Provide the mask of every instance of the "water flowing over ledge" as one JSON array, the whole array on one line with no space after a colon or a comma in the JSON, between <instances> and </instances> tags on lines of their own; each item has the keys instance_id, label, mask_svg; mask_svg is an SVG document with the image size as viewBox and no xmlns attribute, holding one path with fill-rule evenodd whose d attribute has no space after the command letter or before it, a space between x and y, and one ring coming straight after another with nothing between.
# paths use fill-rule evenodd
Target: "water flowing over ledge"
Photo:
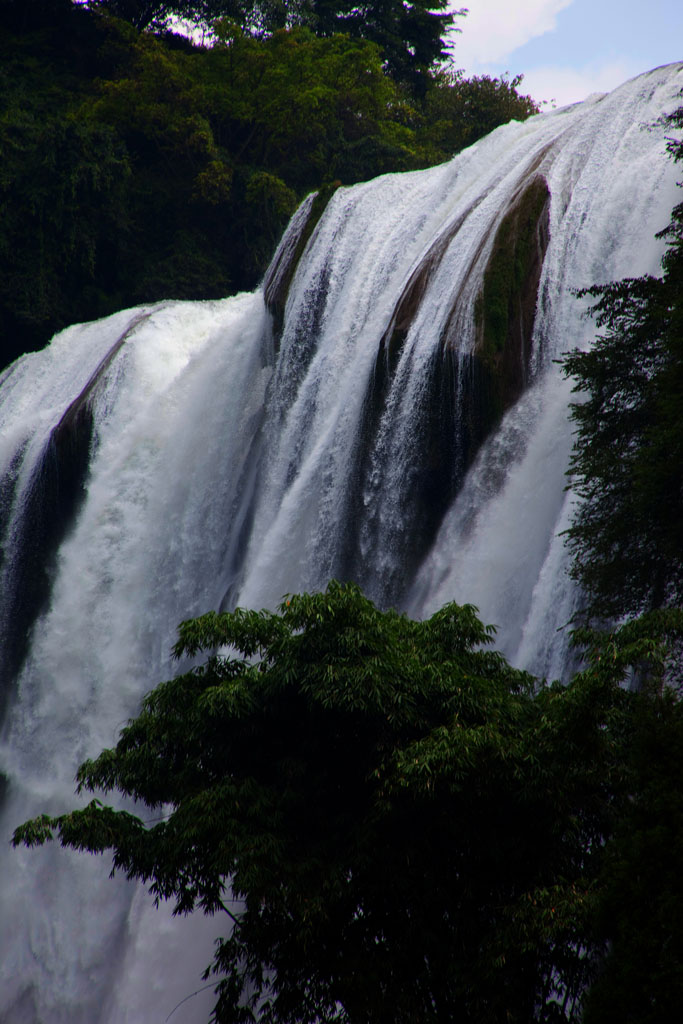
<instances>
[{"instance_id":1,"label":"water flowing over ledge","mask_svg":"<svg viewBox=\"0 0 683 1024\"><path fill-rule=\"evenodd\" d=\"M593 283L658 271L663 245L654 239L676 201L675 174L657 118L674 107L683 84L683 64L642 75L610 95L504 127L443 166L336 190L307 239L306 223L312 200L296 215L268 276L281 308L271 317L262 291L218 302L157 304L63 331L45 351L22 358L0 376L0 628L4 722L0 743L3 834L34 813L71 807L74 769L81 760L110 745L146 690L173 671L168 657L177 622L214 606L274 606L285 592L322 587L331 576L356 579L375 600L424 616L449 599L476 603L485 621L499 624L499 645L512 660L542 674L561 675L567 658L564 625L579 599L564 573L565 555L557 535L569 519L571 498L562 491L571 438L566 414L569 389L551 360L570 347L590 345L593 330L573 292ZM107 882L108 865L50 849L25 853L2 849L1 920L11 922L0 938L0 1021L84 1024L163 1020L181 998L198 988L217 923L200 919L180 922L150 908L144 892L122 881ZM183 1004L183 1021L205 1021L211 993Z\"/></svg>"}]
</instances>

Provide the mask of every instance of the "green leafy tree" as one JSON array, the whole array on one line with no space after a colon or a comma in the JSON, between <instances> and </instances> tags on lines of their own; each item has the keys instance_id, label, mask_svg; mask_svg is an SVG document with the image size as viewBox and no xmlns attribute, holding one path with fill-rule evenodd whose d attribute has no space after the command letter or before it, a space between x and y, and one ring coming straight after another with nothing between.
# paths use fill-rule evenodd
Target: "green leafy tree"
<instances>
[{"instance_id":1,"label":"green leafy tree","mask_svg":"<svg viewBox=\"0 0 683 1024\"><path fill-rule=\"evenodd\" d=\"M311 3L307 0L291 2L284 0L83 0L91 10L105 12L130 23L140 30L162 30L172 24L173 19L183 19L192 24L209 26L218 19L229 19L255 36L264 36L284 27L292 27L310 20L309 14Z\"/></svg>"},{"instance_id":2,"label":"green leafy tree","mask_svg":"<svg viewBox=\"0 0 683 1024\"><path fill-rule=\"evenodd\" d=\"M622 764L621 797L612 832L604 848L591 924L592 941L606 950L584 999L582 1024L655 1024L676 1019L683 1001L683 881L680 868L683 851L683 793L680 783L681 752L683 748L683 664L680 655L683 632L683 610L669 609L647 613L610 634L579 630L577 637L590 647L594 666L631 665L631 684L636 671L639 688L623 696L627 711L614 734Z\"/></svg>"},{"instance_id":3,"label":"green leafy tree","mask_svg":"<svg viewBox=\"0 0 683 1024\"><path fill-rule=\"evenodd\" d=\"M601 332L590 351L569 353L563 360L564 373L575 379L574 390L586 399L571 406L577 434L568 474L580 499L567 537L574 559L571 574L582 585L587 599L586 615L595 618L614 618L668 605L683 605L683 203L674 209L670 226L661 235L669 240L661 278L645 277L589 288L580 294L598 300L590 309ZM683 128L683 106L667 119L674 128ZM669 149L676 160L683 160L683 143L672 140Z\"/></svg>"},{"instance_id":4,"label":"green leafy tree","mask_svg":"<svg viewBox=\"0 0 683 1024\"><path fill-rule=\"evenodd\" d=\"M467 10L449 11L448 0L368 0L359 4L348 0L301 0L291 3L279 0L131 0L90 0L90 8L104 10L131 23L139 29L166 27L174 16L208 25L221 18L227 18L252 35L263 37L283 28L305 26L321 37L341 33L375 42L381 50L386 70L391 76L425 92L428 72L448 57L449 46L446 37L452 29L455 18L465 14Z\"/></svg>"},{"instance_id":5,"label":"green leafy tree","mask_svg":"<svg viewBox=\"0 0 683 1024\"><path fill-rule=\"evenodd\" d=\"M601 332L592 351L566 355L563 368L585 399L571 408L577 431L570 472L580 499L568 537L574 557L572 573L586 593L585 618L599 621L647 613L619 630L621 641L640 646L640 656L631 648L633 692L619 738L627 797L604 851L599 898L595 905L592 937L608 951L585 998L583 1024L652 1024L677 1018L683 998L683 889L680 866L683 849L683 798L679 781L683 741L683 654L683 203L673 209L671 225L659 236L667 239L662 278L642 277L589 289L582 294L597 300L591 311ZM607 636L593 633L597 658L612 661L623 654ZM653 657L657 641L667 634L668 661ZM674 129L683 129L682 106L665 119ZM675 160L683 160L683 142L672 138L668 146ZM590 642L590 634L580 630L576 636Z\"/></svg>"},{"instance_id":6,"label":"green leafy tree","mask_svg":"<svg viewBox=\"0 0 683 1024\"><path fill-rule=\"evenodd\" d=\"M304 30L277 33L263 41L238 32L206 49L138 33L126 23L74 7L67 22L30 33L8 32L0 38L0 262L0 362L4 365L23 352L44 344L55 330L70 323L92 319L132 304L167 298L214 298L256 286L292 211L307 192L342 175L347 183L391 169L412 168L420 164L413 130L402 123L395 85L383 73L375 45L341 36L321 39Z\"/></svg>"},{"instance_id":7,"label":"green leafy tree","mask_svg":"<svg viewBox=\"0 0 683 1024\"><path fill-rule=\"evenodd\" d=\"M317 33L325 35L341 32L373 41L380 47L387 72L398 81L406 83L421 96L427 89L428 73L449 57L449 44L446 37L454 28L455 18L467 14L465 9L455 11L449 8L448 0L371 0L359 3L348 0L311 0L309 22Z\"/></svg>"},{"instance_id":8,"label":"green leafy tree","mask_svg":"<svg viewBox=\"0 0 683 1024\"><path fill-rule=\"evenodd\" d=\"M602 896L595 909L594 934L605 942L608 953L585 1000L583 1024L656 1024L677 1019L683 999L683 885L681 881L681 859L683 855L683 795L680 783L681 752L683 748L683 704L672 689L666 689L658 696L635 694L625 742L632 785L630 805L624 810L604 857Z\"/></svg>"},{"instance_id":9,"label":"green leafy tree","mask_svg":"<svg viewBox=\"0 0 683 1024\"><path fill-rule=\"evenodd\" d=\"M267 32L281 27L307 26L317 35L326 37L341 33L354 38L372 41L379 47L386 72L397 81L405 83L421 96L426 91L430 72L449 57L450 43L447 36L454 31L455 18L467 14L465 9L451 10L447 0L364 0L358 3L353 0L304 0L291 4L276 0L236 0L233 8L227 8L222 12L248 29ZM220 8L223 4L219 1L213 5Z\"/></svg>"},{"instance_id":10,"label":"green leafy tree","mask_svg":"<svg viewBox=\"0 0 683 1024\"><path fill-rule=\"evenodd\" d=\"M167 28L177 18L183 19L194 25L207 25L221 17L230 17L240 21L246 20L245 5L241 0L82 0L91 11L106 13L129 23L140 31L146 30L161 31Z\"/></svg>"},{"instance_id":11,"label":"green leafy tree","mask_svg":"<svg viewBox=\"0 0 683 1024\"><path fill-rule=\"evenodd\" d=\"M540 111L540 107L530 96L521 94L518 90L523 80L523 76L493 78L486 76L465 77L462 71L443 70L435 74L425 97L425 110L424 135L435 147L448 154L455 153L476 141L500 125L513 120L524 120Z\"/></svg>"},{"instance_id":12,"label":"green leafy tree","mask_svg":"<svg viewBox=\"0 0 683 1024\"><path fill-rule=\"evenodd\" d=\"M15 30L26 31L30 29L46 25L53 25L68 21L72 10L72 0L0 0L0 16L3 26Z\"/></svg>"},{"instance_id":13,"label":"green leafy tree","mask_svg":"<svg viewBox=\"0 0 683 1024\"><path fill-rule=\"evenodd\" d=\"M95 10L99 9L128 22L140 30L150 27L162 27L166 24L172 13L177 14L180 8L185 14L186 6L181 0L177 3L166 3L159 0L93 0L87 5Z\"/></svg>"},{"instance_id":14,"label":"green leafy tree","mask_svg":"<svg viewBox=\"0 0 683 1024\"><path fill-rule=\"evenodd\" d=\"M151 692L117 744L78 769L79 791L117 791L155 810L152 820L93 801L83 808L54 818L43 816L17 829L13 842L36 846L57 835L63 845L93 852L113 851L113 869L148 883L154 899L173 899L176 912L224 913L226 926L208 974L217 977L216 1021L355 1022L475 1021L479 1024L578 1019L581 996L603 951L590 932L604 839L612 830L623 787L617 744L629 695L619 688L626 658L600 657L568 687L543 687L488 649L492 628L482 626L471 607L450 604L423 623L376 609L354 586L331 583L325 593L289 597L276 614L265 612L210 613L180 626L177 658L209 658Z\"/></svg>"},{"instance_id":15,"label":"green leafy tree","mask_svg":"<svg viewBox=\"0 0 683 1024\"><path fill-rule=\"evenodd\" d=\"M112 65L100 49L103 39L87 12L68 7L66 18L32 19L29 32L9 20L0 36L0 272L0 366L28 350L45 344L53 330L79 320L92 319L119 307L117 268L124 255L130 219L129 202L132 169L125 145L112 126L89 123L73 116L73 108L83 102L96 63L105 75Z\"/></svg>"}]
</instances>

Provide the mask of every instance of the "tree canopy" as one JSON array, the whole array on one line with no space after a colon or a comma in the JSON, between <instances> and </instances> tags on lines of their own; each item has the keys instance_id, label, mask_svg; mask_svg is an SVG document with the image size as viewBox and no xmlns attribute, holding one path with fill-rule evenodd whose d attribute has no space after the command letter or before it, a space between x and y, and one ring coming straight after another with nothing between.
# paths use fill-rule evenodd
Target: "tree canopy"
<instances>
[{"instance_id":1,"label":"tree canopy","mask_svg":"<svg viewBox=\"0 0 683 1024\"><path fill-rule=\"evenodd\" d=\"M683 203L673 210L671 224L660 235L668 240L661 278L629 279L584 290L581 294L597 300L590 310L601 333L590 351L568 353L563 362L564 372L575 380L574 390L586 398L572 406L576 435L569 474L580 500L567 535L574 558L572 574L581 584L587 597L586 615L605 619L637 614L655 607L683 604ZM666 119L673 128L683 129L683 106ZM671 140L669 149L675 160L683 160L683 142Z\"/></svg>"},{"instance_id":2,"label":"tree canopy","mask_svg":"<svg viewBox=\"0 0 683 1024\"><path fill-rule=\"evenodd\" d=\"M584 399L571 407L577 433L569 473L579 498L567 537L574 557L571 572L587 596L582 618L600 623L631 617L625 629L647 634L681 619L683 600L683 204L677 204L662 237L668 240L660 278L646 277L597 286L580 293L596 301L590 310L601 333L590 351L566 354L562 365ZM680 786L682 657L681 633L672 636L665 688L654 697L648 675L636 659L631 683L641 691L629 698L633 707L620 740L631 786L629 801L604 852L602 895L596 904L594 938L602 937L607 953L584 1001L583 1024L654 1024L677 1016L683 994L683 888L679 869L683 852L683 799ZM683 106L664 119L673 129L683 129ZM683 160L683 140L671 138L668 149L675 160ZM611 655L602 640L603 658Z\"/></svg>"},{"instance_id":3,"label":"tree canopy","mask_svg":"<svg viewBox=\"0 0 683 1024\"><path fill-rule=\"evenodd\" d=\"M166 27L173 17L187 19L190 23L209 25L221 18L229 19L250 34L262 37L281 29L305 26L317 35L328 36L340 33L374 42L379 46L386 71L395 79L425 89L425 76L448 56L449 44L446 37L453 28L455 17L465 15L466 10L450 11L447 0L367 0L359 4L351 0L295 0L291 3L284 0L89 0L89 8L104 10L131 23L138 29Z\"/></svg>"},{"instance_id":4,"label":"tree canopy","mask_svg":"<svg viewBox=\"0 0 683 1024\"><path fill-rule=\"evenodd\" d=\"M650 693L646 691L629 696L630 709L621 742L630 792L605 851L601 872L601 889L591 926L595 943L604 942L605 955L584 998L582 1024L656 1024L677 1019L683 994L683 886L680 867L683 854L683 796L680 779L683 738L683 706L679 692L667 685L659 695ZM678 670L680 687L680 655L676 653L668 671ZM672 650L680 652L680 632Z\"/></svg>"},{"instance_id":5,"label":"tree canopy","mask_svg":"<svg viewBox=\"0 0 683 1024\"><path fill-rule=\"evenodd\" d=\"M521 1022L577 1019L582 995L605 948L591 921L600 895L604 846L635 788L618 740L625 731L631 696L618 686L633 661L661 667L660 645L637 631L594 641L593 663L567 686L541 687L488 648L492 635L469 606L448 605L424 623L375 608L355 586L332 583L325 593L288 596L277 613L246 611L205 615L181 625L174 655L181 660L209 656L151 692L116 744L78 769L78 791L115 791L164 813L161 821L107 806L99 800L56 818L43 816L17 829L13 842L36 846L57 835L63 845L93 852L112 851L114 870L148 883L154 898L174 900L176 912L222 913L225 922L209 974L217 979L215 1021L330 1022L424 1021ZM683 726L678 704L670 733L678 742Z\"/></svg>"},{"instance_id":6,"label":"tree canopy","mask_svg":"<svg viewBox=\"0 0 683 1024\"><path fill-rule=\"evenodd\" d=\"M465 9L454 11L449 8L448 0L367 0L358 4L351 0L310 0L310 15L303 20L317 33L327 35L340 32L371 40L379 46L386 71L397 81L406 83L421 94L426 92L429 72L445 61L449 55L448 33L453 30L455 18L467 13Z\"/></svg>"}]
</instances>

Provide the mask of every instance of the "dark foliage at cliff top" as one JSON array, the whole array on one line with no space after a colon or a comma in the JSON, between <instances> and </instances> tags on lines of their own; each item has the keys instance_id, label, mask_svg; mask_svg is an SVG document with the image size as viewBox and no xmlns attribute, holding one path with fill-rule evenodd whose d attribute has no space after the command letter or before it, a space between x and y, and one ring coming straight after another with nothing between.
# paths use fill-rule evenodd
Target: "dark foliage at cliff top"
<instances>
[{"instance_id":1,"label":"dark foliage at cliff top","mask_svg":"<svg viewBox=\"0 0 683 1024\"><path fill-rule=\"evenodd\" d=\"M89 0L88 8L103 10L128 21L140 30L148 27L163 28L171 23L174 16L208 26L220 18L230 19L248 34L262 38L282 29L306 26L317 35L325 37L340 33L374 42L380 48L384 69L395 79L422 93L427 88L430 71L448 56L447 35L452 28L456 17L467 11L448 11L448 0L366 0L360 3L348 0L192 0Z\"/></svg>"},{"instance_id":2,"label":"dark foliage at cliff top","mask_svg":"<svg viewBox=\"0 0 683 1024\"><path fill-rule=\"evenodd\" d=\"M209 46L201 47L174 33L143 31L91 4L92 9L63 0L0 0L4 29L0 39L0 337L0 365L47 342L56 329L136 304L167 298L213 298L256 287L290 214L306 193L336 179L347 185L385 172L413 169L441 162L500 123L535 112L534 102L518 93L519 79L465 79L457 73L433 68L437 53L424 66L419 90L392 74L384 49L360 34L330 34L342 9L329 7L322 36L303 26L257 32L250 7L242 27L234 20L222 22Z\"/></svg>"}]
</instances>

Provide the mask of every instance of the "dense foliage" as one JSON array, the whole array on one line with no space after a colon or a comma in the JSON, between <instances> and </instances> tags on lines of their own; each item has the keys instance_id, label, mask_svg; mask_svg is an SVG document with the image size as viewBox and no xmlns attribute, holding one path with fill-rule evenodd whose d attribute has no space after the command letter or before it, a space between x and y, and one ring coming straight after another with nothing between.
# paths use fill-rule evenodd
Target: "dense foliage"
<instances>
[{"instance_id":1,"label":"dense foliage","mask_svg":"<svg viewBox=\"0 0 683 1024\"><path fill-rule=\"evenodd\" d=\"M597 973L585 997L581 1024L656 1024L677 1019L683 999L683 880L680 873L683 854L683 788L680 781L683 744L683 703L681 696L683 664L680 657L683 617L680 609L651 613L626 625L621 633L652 639L669 631L669 660L664 669L669 684L660 690L642 662L636 662L640 691L628 694L629 713L623 718L623 730L618 739L629 796L616 820L614 831L605 849L601 868L600 889L591 923L594 942L603 945L605 956L599 960ZM614 658L609 638L600 638L600 658Z\"/></svg>"},{"instance_id":2,"label":"dense foliage","mask_svg":"<svg viewBox=\"0 0 683 1024\"><path fill-rule=\"evenodd\" d=\"M577 433L569 472L580 500L567 538L575 557L572 572L587 594L587 616L602 619L635 614L664 605L683 605L683 203L674 208L671 225L661 234L668 241L661 278L646 277L593 287L582 294L598 300L590 309L602 333L590 351L570 353L564 360L564 371L575 379L575 390L586 398L571 407ZM683 129L683 106L667 118L673 128ZM671 140L670 151L676 160L683 159L683 142Z\"/></svg>"},{"instance_id":3,"label":"dense foliage","mask_svg":"<svg viewBox=\"0 0 683 1024\"><path fill-rule=\"evenodd\" d=\"M564 372L575 379L575 390L585 398L571 407L577 434L569 474L580 499L567 537L574 556L572 574L586 593L585 619L600 622L647 613L624 628L651 637L680 619L683 602L683 203L674 208L671 224L661 234L669 243L662 261L662 278L629 279L589 289L582 294L596 300L590 310L601 332L590 352L573 352L564 358ZM683 850L683 792L680 785L683 664L681 634L669 637L670 658L665 674L667 687L654 693L647 670L636 662L632 683L641 691L629 698L633 706L621 740L631 785L630 799L605 850L602 893L594 914L594 936L604 942L607 954L585 999L584 1024L654 1024L677 1017L683 997L683 890L680 867ZM683 106L664 119L675 130L683 130ZM671 139L668 147L675 160L683 160L683 140ZM602 639L603 657L610 655Z\"/></svg>"},{"instance_id":4,"label":"dense foliage","mask_svg":"<svg viewBox=\"0 0 683 1024\"><path fill-rule=\"evenodd\" d=\"M130 3L127 21L108 16L102 4L78 5L66 0L0 0L4 28L0 41L0 367L24 351L44 345L56 329L143 302L169 298L213 298L255 287L296 204L309 192L335 180L348 184L386 172L412 169L437 163L510 118L523 119L538 108L518 91L519 79L468 79L436 70L430 73L425 98L390 74L380 46L358 33L317 35L306 25L259 33L244 15L244 30L234 18L216 25L211 45L199 46L178 35L140 31L129 10L154 7L159 17L184 5ZM184 12L196 15L202 5L190 4Z\"/></svg>"},{"instance_id":5,"label":"dense foliage","mask_svg":"<svg viewBox=\"0 0 683 1024\"><path fill-rule=\"evenodd\" d=\"M217 975L216 1021L329 1022L425 1021L520 1022L578 1019L581 996L604 956L604 938L598 926L603 901L621 897L641 852L609 841L621 831L632 841L630 822L641 815L656 844L658 815L648 803L654 778L629 752L635 712L664 736L671 757L683 738L681 704L658 694L666 639L683 628L680 618L624 628L612 637L589 636L592 663L567 686L541 687L486 647L492 638L470 607L448 605L424 623L377 609L353 586L331 583L324 594L290 596L276 613L243 611L206 615L182 625L175 653L178 659L208 653L208 660L151 691L115 746L78 769L79 790L117 791L165 813L141 816L94 802L52 820L45 815L18 828L13 841L37 846L57 834L63 845L95 852L113 851L114 868L147 882L156 899L173 899L177 910L227 914L210 973ZM618 686L634 662L652 683L647 696L630 694ZM660 920L649 922L653 949L671 945L672 921L663 905ZM678 999L682 988L674 948L667 962ZM682 797L670 784L665 796L681 815ZM622 907L623 934L629 943L628 911ZM603 870L617 857L623 873Z\"/></svg>"},{"instance_id":6,"label":"dense foliage","mask_svg":"<svg viewBox=\"0 0 683 1024\"><path fill-rule=\"evenodd\" d=\"M453 12L448 10L448 0L366 0L360 3L348 0L193 0L88 0L89 8L104 10L135 25L137 29L166 27L174 17L210 27L218 19L227 18L251 35L265 37L280 29L306 26L317 35L328 36L341 33L376 43L381 51L384 67L394 78L422 91L426 89L429 72L448 55L447 35L457 15L466 14L465 10Z\"/></svg>"}]
</instances>

